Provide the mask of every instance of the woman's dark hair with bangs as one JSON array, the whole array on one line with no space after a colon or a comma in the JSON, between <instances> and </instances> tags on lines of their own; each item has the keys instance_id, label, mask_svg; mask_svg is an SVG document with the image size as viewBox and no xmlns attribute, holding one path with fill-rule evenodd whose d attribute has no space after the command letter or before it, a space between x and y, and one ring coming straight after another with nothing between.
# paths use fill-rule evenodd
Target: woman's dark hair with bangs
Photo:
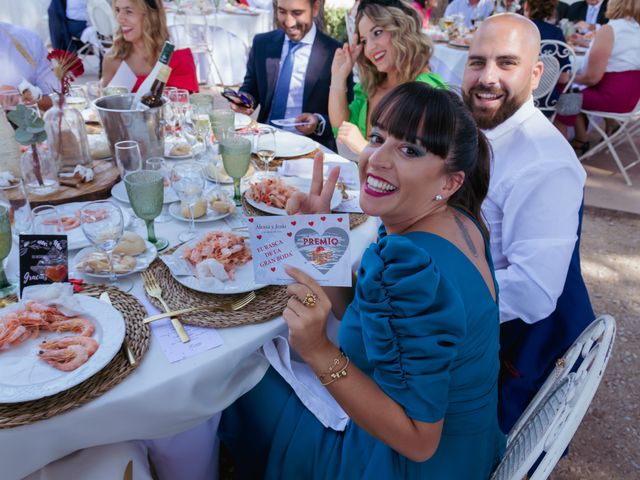
<instances>
[{"instance_id":1,"label":"woman's dark hair with bangs","mask_svg":"<svg viewBox=\"0 0 640 480\"><path fill-rule=\"evenodd\" d=\"M491 148L485 136L477 126L472 116L460 98L451 91L433 88L423 82L408 82L396 87L384 96L372 113L371 124L384 130L389 134L399 139L421 145L429 152L444 159L446 173L461 171L465 173L465 179L461 187L448 200L449 205L460 208L470 213L480 226L483 233L488 237L488 230L481 216L481 204L487 194L489 183Z\"/></svg>"}]
</instances>

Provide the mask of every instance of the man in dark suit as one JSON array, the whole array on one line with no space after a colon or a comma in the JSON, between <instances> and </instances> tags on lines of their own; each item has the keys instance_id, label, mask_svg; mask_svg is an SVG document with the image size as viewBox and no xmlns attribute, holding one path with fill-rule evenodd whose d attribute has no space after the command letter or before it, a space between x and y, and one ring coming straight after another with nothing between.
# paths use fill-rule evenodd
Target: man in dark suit
<instances>
[{"instance_id":1,"label":"man in dark suit","mask_svg":"<svg viewBox=\"0 0 640 480\"><path fill-rule=\"evenodd\" d=\"M607 8L607 0L587 0L577 2L570 5L567 15L568 19L573 22L584 22L592 26L591 30L595 30L595 24L602 25L608 23L608 19L605 15Z\"/></svg>"},{"instance_id":2,"label":"man in dark suit","mask_svg":"<svg viewBox=\"0 0 640 480\"><path fill-rule=\"evenodd\" d=\"M276 13L279 29L255 36L249 57L245 78L239 93L249 94L252 106L248 107L232 102L231 107L236 112L251 114L259 104L258 122L265 123L286 118L295 118L300 125L294 126L297 131L314 139L332 150L336 150L336 143L328 121L328 100L331 77L331 66L335 50L341 47L339 43L316 28L314 21L320 6L320 0L278 0Z\"/></svg>"}]
</instances>

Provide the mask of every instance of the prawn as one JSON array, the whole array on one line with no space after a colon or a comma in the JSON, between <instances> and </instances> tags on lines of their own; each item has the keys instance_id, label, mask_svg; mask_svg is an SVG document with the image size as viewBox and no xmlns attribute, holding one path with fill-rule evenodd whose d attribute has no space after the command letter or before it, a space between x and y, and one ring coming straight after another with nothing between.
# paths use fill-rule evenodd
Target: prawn
<instances>
[{"instance_id":1,"label":"prawn","mask_svg":"<svg viewBox=\"0 0 640 480\"><path fill-rule=\"evenodd\" d=\"M47 327L47 330L57 332L72 332L81 336L89 337L93 334L95 329L93 323L85 318L75 317L50 323Z\"/></svg>"},{"instance_id":2,"label":"prawn","mask_svg":"<svg viewBox=\"0 0 640 480\"><path fill-rule=\"evenodd\" d=\"M38 355L41 359L50 365L62 371L70 371L74 370L82 365L94 354L98 347L97 341L89 337L79 336L68 336L57 339L46 341L40 344L40 348Z\"/></svg>"}]
</instances>

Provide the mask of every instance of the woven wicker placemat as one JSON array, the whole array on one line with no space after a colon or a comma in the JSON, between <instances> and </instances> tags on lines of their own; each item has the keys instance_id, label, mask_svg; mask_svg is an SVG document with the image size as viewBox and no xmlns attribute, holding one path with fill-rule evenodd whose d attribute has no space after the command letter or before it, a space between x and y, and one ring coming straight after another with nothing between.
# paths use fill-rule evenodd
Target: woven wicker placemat
<instances>
[{"instance_id":1,"label":"woven wicker placemat","mask_svg":"<svg viewBox=\"0 0 640 480\"><path fill-rule=\"evenodd\" d=\"M104 291L108 292L112 304L124 317L126 329L126 337L137 362L135 366L131 366L121 348L115 356L104 368L88 379L66 391L40 399L21 403L0 404L0 429L15 427L46 419L82 405L101 395L119 383L135 369L146 352L148 348L150 338L148 325L142 324L142 319L148 315L145 309L136 298L116 288L97 285L85 287L84 293L93 296L97 296Z\"/></svg>"},{"instance_id":2,"label":"woven wicker placemat","mask_svg":"<svg viewBox=\"0 0 640 480\"><path fill-rule=\"evenodd\" d=\"M245 215L250 216L267 216L272 215L268 213L255 208L246 200L246 191L242 196L242 205ZM367 214L361 213L349 213L350 229L353 229L365 222L368 218Z\"/></svg>"},{"instance_id":3,"label":"woven wicker placemat","mask_svg":"<svg viewBox=\"0 0 640 480\"><path fill-rule=\"evenodd\" d=\"M289 298L285 286L268 286L261 289L255 290L256 298L244 308L233 312L225 311L211 311L201 310L188 314L181 315L179 318L181 322L191 325L220 328L260 323L270 320L282 314ZM162 287L162 297L171 309L177 309L207 305L215 306L229 303L244 297L248 293L232 294L214 294L198 292L182 285L175 280L167 267L158 257L148 268ZM164 311L162 305L157 299L148 297L149 301L155 305L160 311ZM174 252L177 246L162 253L169 254Z\"/></svg>"}]
</instances>

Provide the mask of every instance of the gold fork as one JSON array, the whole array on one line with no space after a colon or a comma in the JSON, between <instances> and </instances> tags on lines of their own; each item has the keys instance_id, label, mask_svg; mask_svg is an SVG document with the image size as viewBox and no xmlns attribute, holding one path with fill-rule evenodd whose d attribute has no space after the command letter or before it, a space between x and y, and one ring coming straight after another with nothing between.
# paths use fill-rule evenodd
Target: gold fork
<instances>
[{"instance_id":1,"label":"gold fork","mask_svg":"<svg viewBox=\"0 0 640 480\"><path fill-rule=\"evenodd\" d=\"M205 305L187 308L168 312L151 316L144 319L142 323L147 323L171 316L179 315L188 313L199 310L226 311L230 312L242 309L256 298L256 294L253 291L245 296L233 302L220 305Z\"/></svg>"},{"instance_id":2,"label":"gold fork","mask_svg":"<svg viewBox=\"0 0 640 480\"><path fill-rule=\"evenodd\" d=\"M162 290L155 278L149 271L144 271L142 274L145 290L148 295L159 300L167 313L171 310L162 297ZM171 318L171 322L176 332L183 343L187 343L189 339L188 335L179 320L175 318Z\"/></svg>"}]
</instances>

